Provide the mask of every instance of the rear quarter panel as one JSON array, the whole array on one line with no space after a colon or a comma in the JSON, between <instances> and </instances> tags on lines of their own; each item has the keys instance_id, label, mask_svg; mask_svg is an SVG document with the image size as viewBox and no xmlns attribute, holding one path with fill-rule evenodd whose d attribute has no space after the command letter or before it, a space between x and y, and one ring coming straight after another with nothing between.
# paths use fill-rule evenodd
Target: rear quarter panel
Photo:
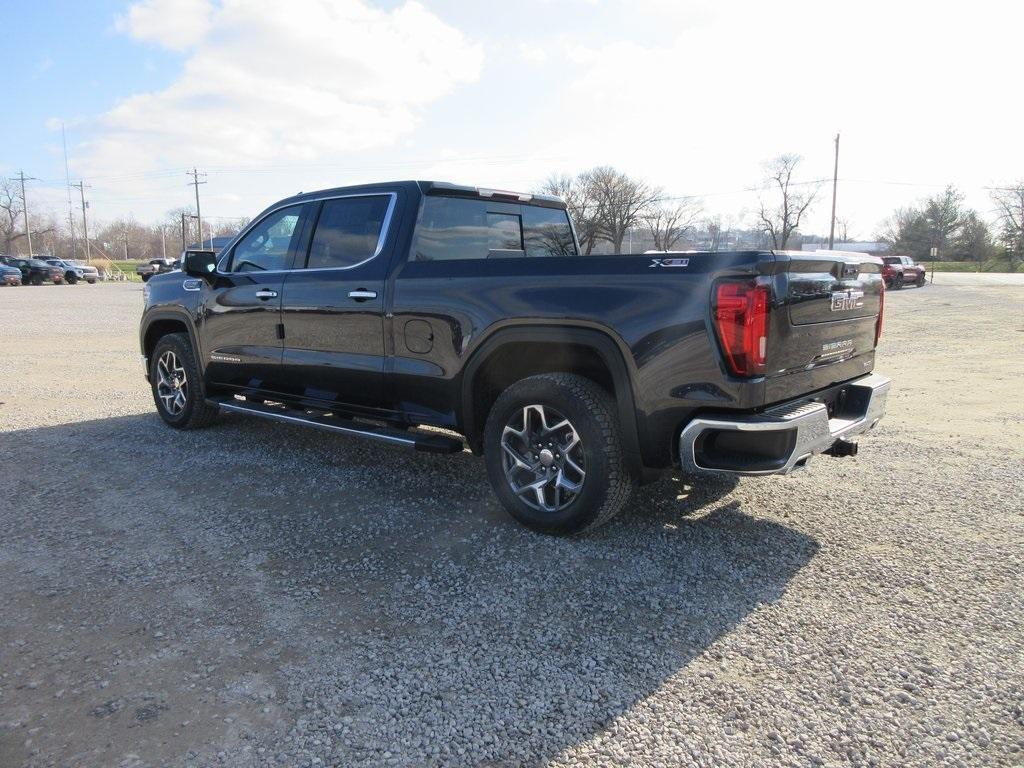
<instances>
[{"instance_id":1,"label":"rear quarter panel","mask_svg":"<svg viewBox=\"0 0 1024 768\"><path fill-rule=\"evenodd\" d=\"M771 253L746 252L690 255L685 267L661 267L649 256L614 256L490 259L458 261L408 261L397 270L392 287L393 379L398 392L416 391L423 420L458 425L460 375L476 349L502 328L528 324L560 325L596 328L608 335L621 350L632 381L641 450L649 467L669 463L673 432L697 409L712 407L750 408L760 404L764 382L732 379L725 375L710 329L710 296L712 281L724 275L755 275L772 263ZM426 326L433 338L429 352L421 351Z\"/></svg>"}]
</instances>

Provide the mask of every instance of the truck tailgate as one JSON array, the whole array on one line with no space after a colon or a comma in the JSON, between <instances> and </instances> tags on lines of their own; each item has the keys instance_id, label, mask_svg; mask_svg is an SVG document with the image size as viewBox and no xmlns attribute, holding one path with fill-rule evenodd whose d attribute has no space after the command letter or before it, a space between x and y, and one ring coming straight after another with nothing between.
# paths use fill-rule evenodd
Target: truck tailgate
<instances>
[{"instance_id":1,"label":"truck tailgate","mask_svg":"<svg viewBox=\"0 0 1024 768\"><path fill-rule=\"evenodd\" d=\"M866 254L828 251L807 252L775 251L773 282L778 311L774 312L769 335L769 377L787 376L826 367L834 367L833 375L816 375L815 382L841 381L866 372L873 364L877 320L882 302L881 260ZM772 387L780 393L790 388Z\"/></svg>"}]
</instances>

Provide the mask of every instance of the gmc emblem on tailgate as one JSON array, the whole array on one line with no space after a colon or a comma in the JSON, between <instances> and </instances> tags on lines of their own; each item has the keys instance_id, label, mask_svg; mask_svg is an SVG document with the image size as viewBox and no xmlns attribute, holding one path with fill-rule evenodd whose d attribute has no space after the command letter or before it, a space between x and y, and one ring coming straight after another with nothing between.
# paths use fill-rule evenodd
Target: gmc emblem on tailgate
<instances>
[{"instance_id":1,"label":"gmc emblem on tailgate","mask_svg":"<svg viewBox=\"0 0 1024 768\"><path fill-rule=\"evenodd\" d=\"M848 311L864 307L864 295L863 291L857 290L847 290L832 292L831 297L831 311Z\"/></svg>"}]
</instances>

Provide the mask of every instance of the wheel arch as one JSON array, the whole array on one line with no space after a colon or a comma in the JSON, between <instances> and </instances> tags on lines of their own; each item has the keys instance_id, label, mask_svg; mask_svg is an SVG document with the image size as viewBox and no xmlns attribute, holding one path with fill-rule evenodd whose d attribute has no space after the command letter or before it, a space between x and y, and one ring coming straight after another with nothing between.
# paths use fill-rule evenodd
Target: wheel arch
<instances>
[{"instance_id":1,"label":"wheel arch","mask_svg":"<svg viewBox=\"0 0 1024 768\"><path fill-rule=\"evenodd\" d=\"M629 352L623 353L623 344L606 331L595 327L571 324L529 323L507 326L494 330L477 345L463 371L460 390L461 428L474 453L482 453L483 429L489 410L500 391L490 391L531 375L555 372L575 373L589 378L608 390L615 400L622 430L623 446L631 469L639 474L642 470L637 414L634 397L633 374L627 362ZM509 367L500 367L518 356ZM492 377L496 370L501 372L497 378Z\"/></svg>"},{"instance_id":2,"label":"wheel arch","mask_svg":"<svg viewBox=\"0 0 1024 768\"><path fill-rule=\"evenodd\" d=\"M202 373L201 353L195 328L191 318L185 313L172 310L164 310L150 313L144 318L140 331L140 345L145 364L146 374L148 379L149 366L148 362L155 347L160 338L171 333L177 333L184 332L188 334L190 343L195 354L197 365Z\"/></svg>"}]
</instances>

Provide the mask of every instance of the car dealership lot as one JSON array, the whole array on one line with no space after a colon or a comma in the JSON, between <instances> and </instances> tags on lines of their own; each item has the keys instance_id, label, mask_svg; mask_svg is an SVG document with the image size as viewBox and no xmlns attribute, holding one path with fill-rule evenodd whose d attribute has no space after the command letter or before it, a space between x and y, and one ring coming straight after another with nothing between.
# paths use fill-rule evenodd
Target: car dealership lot
<instances>
[{"instance_id":1,"label":"car dealership lot","mask_svg":"<svg viewBox=\"0 0 1024 768\"><path fill-rule=\"evenodd\" d=\"M13 765L614 764L781 765L1018 765L1024 762L1024 557L1024 318L1024 288L939 284L889 293L878 370L895 378L886 418L853 460L818 459L797 476L733 482L671 480L643 490L618 520L584 539L553 539L530 533L508 519L491 494L479 458L432 456L233 417L205 432L173 433L157 418L142 374L135 337L142 286L109 283L82 290L17 289L0 293L0 445L4 474L0 511L0 766Z\"/></svg>"}]
</instances>

